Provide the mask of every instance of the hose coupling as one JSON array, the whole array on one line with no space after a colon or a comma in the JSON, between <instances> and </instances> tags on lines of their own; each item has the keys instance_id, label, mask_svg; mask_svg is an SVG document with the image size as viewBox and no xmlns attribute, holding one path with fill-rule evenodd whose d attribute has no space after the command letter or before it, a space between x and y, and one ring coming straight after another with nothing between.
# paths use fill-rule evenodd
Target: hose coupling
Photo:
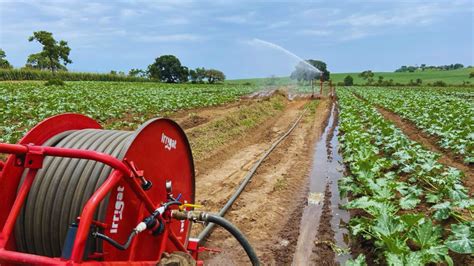
<instances>
[{"instance_id":1,"label":"hose coupling","mask_svg":"<svg viewBox=\"0 0 474 266\"><path fill-rule=\"evenodd\" d=\"M207 222L206 216L207 218L207 212L197 211L176 210L172 210L171 213L171 217L178 220L189 220L195 222Z\"/></svg>"}]
</instances>

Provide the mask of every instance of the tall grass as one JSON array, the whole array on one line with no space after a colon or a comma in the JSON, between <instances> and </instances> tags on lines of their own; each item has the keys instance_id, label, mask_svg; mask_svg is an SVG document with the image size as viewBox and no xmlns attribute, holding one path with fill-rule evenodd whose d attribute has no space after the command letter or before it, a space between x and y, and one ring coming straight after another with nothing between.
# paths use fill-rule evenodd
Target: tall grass
<instances>
[{"instance_id":1,"label":"tall grass","mask_svg":"<svg viewBox=\"0 0 474 266\"><path fill-rule=\"evenodd\" d=\"M121 81L136 82L151 81L146 78L125 76L121 75L106 74L100 73L76 72L59 71L54 74L54 76L52 72L48 71L25 69L0 69L0 81L11 80L48 80L54 78L60 79L66 81Z\"/></svg>"}]
</instances>

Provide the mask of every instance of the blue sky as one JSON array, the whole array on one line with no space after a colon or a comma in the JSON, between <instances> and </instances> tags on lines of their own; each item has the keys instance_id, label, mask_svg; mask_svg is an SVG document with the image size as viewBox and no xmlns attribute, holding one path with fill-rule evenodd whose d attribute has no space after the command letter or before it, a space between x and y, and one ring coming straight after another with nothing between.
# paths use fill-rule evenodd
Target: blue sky
<instances>
[{"instance_id":1,"label":"blue sky","mask_svg":"<svg viewBox=\"0 0 474 266\"><path fill-rule=\"evenodd\" d=\"M216 68L224 71L229 78L264 77L271 75L287 75L297 60L279 50L264 45L259 40L275 43L303 58L325 60L331 72L354 72L369 69L380 71L392 71L402 65L426 64L435 65L457 63L474 65L473 17L474 5L472 0L458 1L383 1L174 1L170 0L160 1L77 1L73 0L53 1L10 1L0 0L0 48L4 49L10 62L17 67L23 66L29 54L39 51L40 45L26 41L33 31L42 30L52 31L56 38L68 41L72 50L70 56L74 63L67 67L75 71L108 72L112 70L127 71L132 68L145 68L157 57L164 54L174 54L188 67Z\"/></svg>"}]
</instances>

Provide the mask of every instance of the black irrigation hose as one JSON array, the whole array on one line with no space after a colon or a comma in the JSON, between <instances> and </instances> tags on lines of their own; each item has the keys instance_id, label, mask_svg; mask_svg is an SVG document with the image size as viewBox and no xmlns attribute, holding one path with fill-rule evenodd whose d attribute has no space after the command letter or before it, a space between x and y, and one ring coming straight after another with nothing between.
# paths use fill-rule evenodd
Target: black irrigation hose
<instances>
[{"instance_id":1,"label":"black irrigation hose","mask_svg":"<svg viewBox=\"0 0 474 266\"><path fill-rule=\"evenodd\" d=\"M106 241L116 248L120 250L127 250L130 245L134 237L138 234L137 231L133 230L129 236L127 240L123 245L111 238L106 235L99 233L93 233L93 236L101 239Z\"/></svg>"},{"instance_id":2,"label":"black irrigation hose","mask_svg":"<svg viewBox=\"0 0 474 266\"><path fill-rule=\"evenodd\" d=\"M300 121L307 110L307 107L300 115L288 131L273 143L272 145L265 153L253 166L244 178L242 182L232 196L228 201L221 209L218 214L218 216L223 217L228 210L240 195L255 173L258 168L262 163L277 146L291 133ZM205 227L203 231L198 235L199 243L203 243L208 235L211 233L215 225L215 224L211 222Z\"/></svg>"},{"instance_id":3,"label":"black irrigation hose","mask_svg":"<svg viewBox=\"0 0 474 266\"><path fill-rule=\"evenodd\" d=\"M57 157L45 157L44 166L38 173L34 181L16 225L15 234L19 251L53 257L60 256L69 225L75 221L86 202L94 192L105 180L111 172L111 168L99 162L89 160ZM107 130L85 129L86 130L71 131L51 139L44 145L58 147L91 150L119 157L123 148L133 132ZM104 217L108 199L105 199L99 206L94 218L101 221ZM97 249L101 249L100 245Z\"/></svg>"},{"instance_id":4,"label":"black irrigation hose","mask_svg":"<svg viewBox=\"0 0 474 266\"><path fill-rule=\"evenodd\" d=\"M227 230L228 232L234 236L234 237L240 244L243 247L251 262L255 266L260 265L260 263L256 253L248 241L245 237L240 231L240 230L227 220L220 216L207 213L203 216L203 220L220 226Z\"/></svg>"}]
</instances>

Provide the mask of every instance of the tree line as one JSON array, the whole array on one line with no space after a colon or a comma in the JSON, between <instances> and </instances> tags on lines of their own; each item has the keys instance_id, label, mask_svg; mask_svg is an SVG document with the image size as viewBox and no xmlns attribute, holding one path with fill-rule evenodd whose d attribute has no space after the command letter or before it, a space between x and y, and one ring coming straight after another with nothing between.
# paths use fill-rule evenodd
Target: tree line
<instances>
[{"instance_id":1,"label":"tree line","mask_svg":"<svg viewBox=\"0 0 474 266\"><path fill-rule=\"evenodd\" d=\"M429 66L425 64L421 64L420 66L408 66L404 65L394 71L396 72L410 72L430 70L438 70L443 71L460 69L464 68L464 65L459 63L455 63L457 64L444 65L436 66Z\"/></svg>"},{"instance_id":2,"label":"tree line","mask_svg":"<svg viewBox=\"0 0 474 266\"><path fill-rule=\"evenodd\" d=\"M173 55L164 55L157 58L146 70L136 69L131 69L128 74L131 80L149 79L151 80L169 83L183 83L191 81L193 83L202 83L207 82L211 84L221 82L225 80L225 76L222 71L215 69L208 69L202 68L191 69L182 65L179 59ZM64 72L68 71L66 65L73 63L69 57L71 49L68 45L67 41L62 40L58 41L54 38L52 33L45 31L38 31L28 38L29 42L36 41L42 45L42 51L29 55L26 64L21 70L25 70L46 71L51 71L52 76L56 76L57 71ZM6 58L6 52L0 48L0 69L13 69L13 67ZM128 77L124 72L111 71L109 75L114 76ZM19 74L15 72L12 76ZM43 75L34 75L37 76L45 76Z\"/></svg>"},{"instance_id":3,"label":"tree line","mask_svg":"<svg viewBox=\"0 0 474 266\"><path fill-rule=\"evenodd\" d=\"M362 78L366 82L363 84L359 84L357 85L376 86L419 86L423 85L423 81L421 78L411 79L405 84L398 82L396 82L392 79L386 79L380 75L375 80L375 73L371 70L367 70L358 74L358 77ZM351 75L347 75L343 80L336 85L347 86L351 86L355 85L354 83L354 79ZM443 80L439 80L432 83L427 83L426 86L445 87L449 85ZM463 86L471 86L471 81L463 81ZM474 78L474 72L469 73L469 78Z\"/></svg>"}]
</instances>

